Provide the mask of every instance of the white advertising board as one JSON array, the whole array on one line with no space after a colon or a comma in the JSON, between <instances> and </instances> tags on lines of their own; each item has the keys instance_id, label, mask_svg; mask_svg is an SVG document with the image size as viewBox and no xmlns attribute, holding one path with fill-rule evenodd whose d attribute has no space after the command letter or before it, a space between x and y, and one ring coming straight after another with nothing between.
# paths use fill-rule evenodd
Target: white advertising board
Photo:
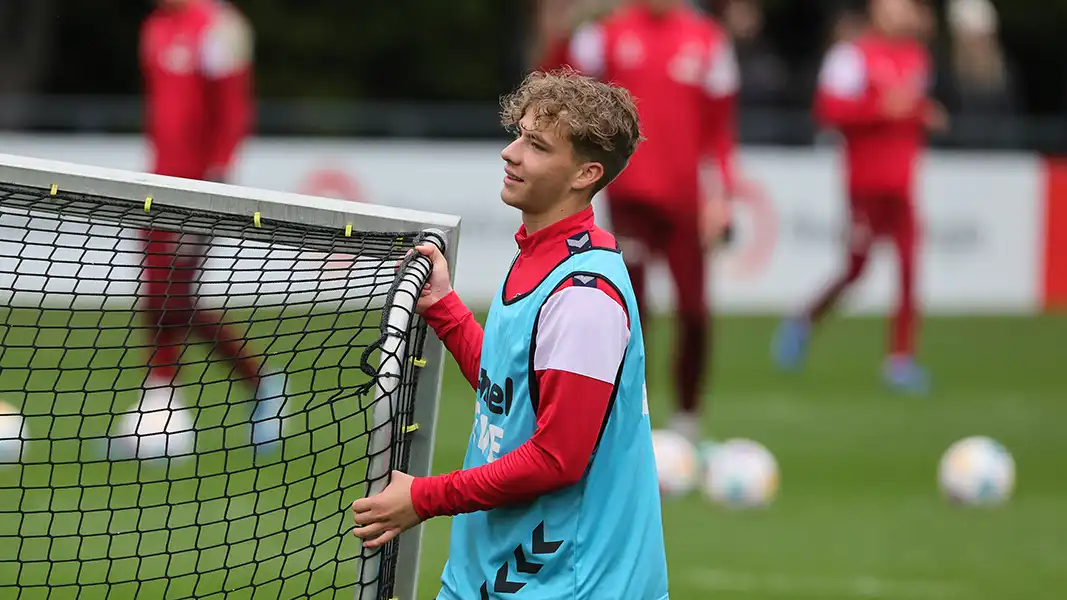
<instances>
[{"instance_id":1,"label":"white advertising board","mask_svg":"<svg viewBox=\"0 0 1067 600\"><path fill-rule=\"evenodd\" d=\"M234 179L237 184L322 195L461 215L463 220L455 287L472 306L486 306L514 256L519 214L498 200L503 176L500 144L488 142L330 141L303 139L253 139L243 147ZM917 196L923 221L919 291L924 308L932 312L1030 312L1038 309L1041 217L1041 167L1038 157L1024 154L961 154L937 152L925 158ZM719 310L729 312L777 312L794 310L842 267L845 212L836 152L830 149L743 149L740 160L745 174L760 183L766 193L762 202L737 204L738 242L714 261L709 289ZM140 137L0 136L0 148L7 153L141 171L145 166L145 151ZM896 267L891 246L880 247L862 282L849 297L847 309L856 312L884 311L894 303ZM664 269L656 269L652 278L652 306L669 309L673 296Z\"/></svg>"}]
</instances>

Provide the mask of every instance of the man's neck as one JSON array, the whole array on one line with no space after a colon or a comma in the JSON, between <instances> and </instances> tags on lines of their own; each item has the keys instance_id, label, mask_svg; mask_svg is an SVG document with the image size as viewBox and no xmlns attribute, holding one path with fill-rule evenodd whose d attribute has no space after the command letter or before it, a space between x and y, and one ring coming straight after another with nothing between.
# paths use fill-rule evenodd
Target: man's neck
<instances>
[{"instance_id":1,"label":"man's neck","mask_svg":"<svg viewBox=\"0 0 1067 600\"><path fill-rule=\"evenodd\" d=\"M909 39L911 37L909 33L905 31L895 30L888 28L872 27L872 31L880 38L891 42L895 42Z\"/></svg>"},{"instance_id":2,"label":"man's neck","mask_svg":"<svg viewBox=\"0 0 1067 600\"><path fill-rule=\"evenodd\" d=\"M541 213L523 212L522 216L523 224L528 235L533 234L580 212L588 206L589 201L581 198L569 198L556 204L550 209Z\"/></svg>"},{"instance_id":3,"label":"man's neck","mask_svg":"<svg viewBox=\"0 0 1067 600\"><path fill-rule=\"evenodd\" d=\"M678 2L670 2L668 3L664 3L654 6L645 3L644 7L652 18L662 18L674 11L682 3Z\"/></svg>"},{"instance_id":4,"label":"man's neck","mask_svg":"<svg viewBox=\"0 0 1067 600\"><path fill-rule=\"evenodd\" d=\"M185 2L178 4L172 4L166 3L162 6L164 10L172 12L181 12L186 10L190 8L195 4L199 3L199 0L186 0Z\"/></svg>"}]
</instances>

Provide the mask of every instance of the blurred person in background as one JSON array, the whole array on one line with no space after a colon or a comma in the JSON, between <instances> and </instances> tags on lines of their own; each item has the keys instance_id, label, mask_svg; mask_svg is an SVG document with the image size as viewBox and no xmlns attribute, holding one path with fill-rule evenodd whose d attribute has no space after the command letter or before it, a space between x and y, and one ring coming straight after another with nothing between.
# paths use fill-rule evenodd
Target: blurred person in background
<instances>
[{"instance_id":1,"label":"blurred person in background","mask_svg":"<svg viewBox=\"0 0 1067 600\"><path fill-rule=\"evenodd\" d=\"M710 322L705 291L709 252L722 237L729 221L727 198L735 191L735 105L740 83L734 47L724 29L683 0L631 0L604 17L582 24L569 36L559 36L539 67L547 70L568 65L584 73L626 87L636 98L645 140L626 169L606 190L608 212L634 288L644 325L648 324L646 269L651 259L665 258L674 283L678 312L673 374L677 409L669 426L696 443L701 440L701 388L710 360ZM706 158L715 164L711 170L705 167Z\"/></svg>"},{"instance_id":2,"label":"blurred person in background","mask_svg":"<svg viewBox=\"0 0 1067 600\"><path fill-rule=\"evenodd\" d=\"M822 69L826 51L840 44L854 41L866 32L869 27L865 10L855 8L849 3L832 10L827 20L822 47L822 51L811 60L805 59L802 77L799 77L794 92L800 94L800 101L796 103L808 107L811 103L811 98L816 94L819 73ZM839 132L831 130L822 130L815 133L815 144L821 144L826 140L839 141Z\"/></svg>"},{"instance_id":3,"label":"blurred person in background","mask_svg":"<svg viewBox=\"0 0 1067 600\"><path fill-rule=\"evenodd\" d=\"M158 0L158 5L141 26L140 59L145 91L147 143L151 153L151 171L159 175L224 182L229 179L238 147L248 134L252 124L252 30L243 15L230 3L217 0ZM246 350L244 340L213 311L201 310L197 300L199 278L210 240L204 235L151 229L143 232L145 254L139 308L152 336L145 404L165 406L180 403L175 386L179 361L190 331L214 346L251 387L258 402L254 417L253 439L257 444L275 440L281 431L278 419L285 385L279 377L260 377L261 361Z\"/></svg>"},{"instance_id":4,"label":"blurred person in background","mask_svg":"<svg viewBox=\"0 0 1067 600\"><path fill-rule=\"evenodd\" d=\"M609 14L626 0L534 0L537 35L534 35L529 64L535 67L545 64L563 64L566 60L566 41L577 28L586 23L597 20Z\"/></svg>"},{"instance_id":5,"label":"blurred person in background","mask_svg":"<svg viewBox=\"0 0 1067 600\"><path fill-rule=\"evenodd\" d=\"M768 41L764 31L764 13L760 0L727 0L722 11L722 20L733 41L739 67L741 85L739 97L740 104L744 106L763 105L775 105L783 100L788 88L788 76L785 64Z\"/></svg>"},{"instance_id":6,"label":"blurred person in background","mask_svg":"<svg viewBox=\"0 0 1067 600\"><path fill-rule=\"evenodd\" d=\"M858 38L866 32L868 25L866 16L862 10L846 9L840 12L834 19L831 30L831 36L832 44L847 42L851 42Z\"/></svg>"},{"instance_id":7,"label":"blurred person in background","mask_svg":"<svg viewBox=\"0 0 1067 600\"><path fill-rule=\"evenodd\" d=\"M186 178L225 181L229 176L237 149L250 131L253 115L252 66L252 31L244 17L232 4L218 0L157 0L157 7L144 22L141 31L141 65L146 99L146 134L152 155L151 168L153 173Z\"/></svg>"},{"instance_id":8,"label":"blurred person in background","mask_svg":"<svg viewBox=\"0 0 1067 600\"><path fill-rule=\"evenodd\" d=\"M870 0L868 6L871 28L855 40L836 43L827 53L820 73L814 105L815 119L824 126L838 130L843 139L847 179L849 227L846 267L800 314L785 320L776 336L774 351L779 366L788 370L802 365L813 329L836 305L844 293L861 278L875 242L887 237L894 244L899 264L898 304L892 322L888 355L883 366L883 379L891 389L911 393L926 393L929 377L915 360L915 332L917 328L916 263L919 227L914 200L916 163L924 145L927 131L948 126L944 110L928 97L930 70L929 53L917 38L918 21L913 0Z\"/></svg>"},{"instance_id":9,"label":"blurred person in background","mask_svg":"<svg viewBox=\"0 0 1067 600\"><path fill-rule=\"evenodd\" d=\"M936 43L938 36L938 23L936 11L932 0L916 0L915 4L916 32L917 38L928 47Z\"/></svg>"},{"instance_id":10,"label":"blurred person in background","mask_svg":"<svg viewBox=\"0 0 1067 600\"><path fill-rule=\"evenodd\" d=\"M975 119L975 127L964 129L989 131L997 126L998 118L1015 114L1019 107L1016 71L1004 52L998 36L999 20L995 7L989 0L951 0L947 6L947 18L949 33L949 46L946 50L946 95L950 110L961 119Z\"/></svg>"}]
</instances>

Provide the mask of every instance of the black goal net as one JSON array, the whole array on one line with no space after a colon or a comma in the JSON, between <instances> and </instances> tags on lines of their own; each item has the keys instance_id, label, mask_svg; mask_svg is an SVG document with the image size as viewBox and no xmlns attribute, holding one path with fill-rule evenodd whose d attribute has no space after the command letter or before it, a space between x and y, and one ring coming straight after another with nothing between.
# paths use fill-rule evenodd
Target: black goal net
<instances>
[{"instance_id":1,"label":"black goal net","mask_svg":"<svg viewBox=\"0 0 1067 600\"><path fill-rule=\"evenodd\" d=\"M372 554L352 535L351 502L385 485L390 469L406 469L425 325L412 313L416 294L429 272L424 258L406 254L423 233L331 229L271 220L251 211L240 215L194 210L164 197L132 201L0 182L0 599L391 598L398 542Z\"/></svg>"}]
</instances>

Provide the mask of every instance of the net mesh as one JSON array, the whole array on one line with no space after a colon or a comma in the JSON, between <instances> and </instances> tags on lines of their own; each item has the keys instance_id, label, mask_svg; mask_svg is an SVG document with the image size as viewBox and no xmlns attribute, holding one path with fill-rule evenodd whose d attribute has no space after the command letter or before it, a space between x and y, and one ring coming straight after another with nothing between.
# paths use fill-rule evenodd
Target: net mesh
<instances>
[{"instance_id":1,"label":"net mesh","mask_svg":"<svg viewBox=\"0 0 1067 600\"><path fill-rule=\"evenodd\" d=\"M425 324L412 314L400 330L382 320L387 309L413 305L414 298L398 298L396 268L419 232L339 231L180 208L159 202L143 204L0 183L0 486L0 598L353 598L360 582L372 582L376 598L390 598L397 546L394 542L371 557L351 535L350 504L394 469L405 469L416 386ZM369 440L378 427L386 435L382 471L373 471ZM387 334L403 338L402 356L384 356ZM393 378L387 398L378 393L385 378ZM384 422L374 404L390 402ZM406 259L400 271L421 266Z\"/></svg>"}]
</instances>

